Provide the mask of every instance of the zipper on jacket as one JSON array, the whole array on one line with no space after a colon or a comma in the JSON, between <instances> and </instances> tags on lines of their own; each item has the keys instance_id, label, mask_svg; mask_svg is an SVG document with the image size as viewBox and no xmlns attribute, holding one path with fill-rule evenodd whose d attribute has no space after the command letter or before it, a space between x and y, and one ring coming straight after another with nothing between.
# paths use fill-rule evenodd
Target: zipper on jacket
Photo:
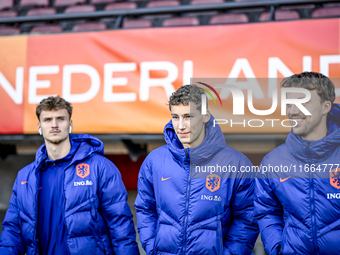
<instances>
[{"instance_id":1,"label":"zipper on jacket","mask_svg":"<svg viewBox=\"0 0 340 255\"><path fill-rule=\"evenodd\" d=\"M311 208L311 222L312 226L313 240L314 250L317 251L317 242L316 238L317 236L316 232L315 219L315 207L314 202L315 204L314 193L314 186L313 173L314 172L310 171L310 186L311 192L310 190ZM310 167L310 158L311 160L309 149L310 141L308 141L306 146L307 150L308 160L308 164Z\"/></svg>"},{"instance_id":2,"label":"zipper on jacket","mask_svg":"<svg viewBox=\"0 0 340 255\"><path fill-rule=\"evenodd\" d=\"M189 174L187 187L186 202L185 216L184 221L183 241L183 247L182 252L183 250L183 255L185 255L186 245L186 233L187 227L188 209L189 200L190 186L191 175L190 172L190 161L189 164ZM189 156L188 152L185 152L186 156L186 160L190 159L189 158Z\"/></svg>"},{"instance_id":3,"label":"zipper on jacket","mask_svg":"<svg viewBox=\"0 0 340 255\"><path fill-rule=\"evenodd\" d=\"M39 206L36 206L35 211L35 217L36 215L35 222L34 235L34 239L36 243L37 255L39 252L39 240L37 240L38 234L38 217L38 210ZM40 190L39 191L40 181L40 171L39 174L39 181L36 175L35 173L35 175L37 180L36 181L37 185L35 186L38 187L38 191L36 193L35 200L39 205L39 198L38 198Z\"/></svg>"}]
</instances>

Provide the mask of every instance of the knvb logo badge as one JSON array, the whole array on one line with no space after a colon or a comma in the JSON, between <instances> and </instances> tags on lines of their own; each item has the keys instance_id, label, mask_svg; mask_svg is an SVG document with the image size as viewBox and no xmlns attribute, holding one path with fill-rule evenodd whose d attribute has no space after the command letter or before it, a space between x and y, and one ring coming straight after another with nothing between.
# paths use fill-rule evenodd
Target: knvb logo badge
<instances>
[{"instance_id":1,"label":"knvb logo badge","mask_svg":"<svg viewBox=\"0 0 340 255\"><path fill-rule=\"evenodd\" d=\"M334 187L338 189L340 189L340 168L338 171L338 168L337 168L330 170L330 184Z\"/></svg>"},{"instance_id":2,"label":"knvb logo badge","mask_svg":"<svg viewBox=\"0 0 340 255\"><path fill-rule=\"evenodd\" d=\"M207 176L206 181L206 188L212 192L217 191L219 188L220 190L221 177L215 174L211 174Z\"/></svg>"},{"instance_id":3,"label":"knvb logo badge","mask_svg":"<svg viewBox=\"0 0 340 255\"><path fill-rule=\"evenodd\" d=\"M76 173L79 177L83 178L87 177L90 173L90 169L89 165L85 163L81 163L76 166Z\"/></svg>"}]
</instances>

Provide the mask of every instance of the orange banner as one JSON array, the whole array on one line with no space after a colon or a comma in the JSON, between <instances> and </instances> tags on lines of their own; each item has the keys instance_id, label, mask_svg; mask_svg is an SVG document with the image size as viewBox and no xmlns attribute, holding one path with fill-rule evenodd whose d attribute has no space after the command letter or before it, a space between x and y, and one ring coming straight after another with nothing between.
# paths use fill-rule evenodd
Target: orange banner
<instances>
[{"instance_id":1,"label":"orange banner","mask_svg":"<svg viewBox=\"0 0 340 255\"><path fill-rule=\"evenodd\" d=\"M1 109L0 134L22 133L35 135L38 121L35 115L35 107L45 96L58 94L72 103L74 107L73 123L75 132L94 133L161 133L170 116L167 104L168 95L191 79L204 80L215 78L224 83L233 78L257 79L262 78L276 79L307 70L321 72L332 78L340 77L339 28L339 19L326 19L234 25L208 26L173 28L160 28L79 33L68 33L49 35L35 35L0 38L0 105ZM265 82L258 82L259 89L254 94L254 105L260 109L269 109L271 104L270 91L273 86ZM230 129L222 127L225 132L272 132L287 132L289 129L278 126L273 128L265 127L258 129L244 128ZM233 115L231 106L218 109L230 119ZM232 97L224 94L223 102L228 106L232 105ZM278 107L273 117L283 118ZM245 119L255 118L246 109ZM216 110L218 105L211 108Z\"/></svg>"}]
</instances>

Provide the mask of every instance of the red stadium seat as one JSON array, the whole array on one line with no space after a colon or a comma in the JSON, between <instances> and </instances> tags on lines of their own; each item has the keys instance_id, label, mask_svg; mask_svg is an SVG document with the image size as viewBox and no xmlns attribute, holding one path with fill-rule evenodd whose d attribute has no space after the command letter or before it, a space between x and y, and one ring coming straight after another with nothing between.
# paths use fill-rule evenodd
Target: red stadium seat
<instances>
[{"instance_id":1,"label":"red stadium seat","mask_svg":"<svg viewBox=\"0 0 340 255\"><path fill-rule=\"evenodd\" d=\"M208 4L224 3L226 1L222 0L191 0L190 4L193 5Z\"/></svg>"},{"instance_id":2,"label":"red stadium seat","mask_svg":"<svg viewBox=\"0 0 340 255\"><path fill-rule=\"evenodd\" d=\"M19 32L21 32L19 28L11 27L3 26L1 27L0 28L0 35L16 35L21 33Z\"/></svg>"},{"instance_id":3,"label":"red stadium seat","mask_svg":"<svg viewBox=\"0 0 340 255\"><path fill-rule=\"evenodd\" d=\"M281 8L279 9L284 10L300 9L311 9L315 8L315 5L313 4L305 4L303 5L291 5L281 6Z\"/></svg>"},{"instance_id":4,"label":"red stadium seat","mask_svg":"<svg viewBox=\"0 0 340 255\"><path fill-rule=\"evenodd\" d=\"M55 0L54 2L54 6L68 6L78 4L86 4L87 1L85 0Z\"/></svg>"},{"instance_id":5,"label":"red stadium seat","mask_svg":"<svg viewBox=\"0 0 340 255\"><path fill-rule=\"evenodd\" d=\"M166 1L152 1L148 2L148 5L147 3L146 8L150 8L167 7L175 6L179 6L182 4L177 0L170 0Z\"/></svg>"},{"instance_id":6,"label":"red stadium seat","mask_svg":"<svg viewBox=\"0 0 340 255\"><path fill-rule=\"evenodd\" d=\"M190 12L185 14L185 16L193 17L204 16L209 15L210 16L219 14L218 13L218 11L201 11L199 12ZM213 4L224 3L224 0L191 0L190 3L190 5L196 5L209 4Z\"/></svg>"},{"instance_id":7,"label":"red stadium seat","mask_svg":"<svg viewBox=\"0 0 340 255\"><path fill-rule=\"evenodd\" d=\"M176 18L171 18L164 20L162 26L164 27L181 26L193 26L200 25L200 21L195 17L174 17Z\"/></svg>"},{"instance_id":8,"label":"red stadium seat","mask_svg":"<svg viewBox=\"0 0 340 255\"><path fill-rule=\"evenodd\" d=\"M31 33L55 33L62 32L63 30L63 28L59 25L49 25L45 24L47 25L42 25L36 26L31 29Z\"/></svg>"},{"instance_id":9,"label":"red stadium seat","mask_svg":"<svg viewBox=\"0 0 340 255\"><path fill-rule=\"evenodd\" d=\"M333 17L339 17L340 15L340 7L323 7L325 8L320 8L313 11L311 15L312 18L316 18Z\"/></svg>"},{"instance_id":10,"label":"red stadium seat","mask_svg":"<svg viewBox=\"0 0 340 255\"><path fill-rule=\"evenodd\" d=\"M18 16L18 15L17 11L12 10L9 10L5 11L0 11L0 15L1 19L3 17L14 17Z\"/></svg>"},{"instance_id":11,"label":"red stadium seat","mask_svg":"<svg viewBox=\"0 0 340 255\"><path fill-rule=\"evenodd\" d=\"M239 13L240 14L236 14L221 14L214 16L210 19L209 24L224 24L241 23L248 23L249 21L249 19L247 15Z\"/></svg>"},{"instance_id":12,"label":"red stadium seat","mask_svg":"<svg viewBox=\"0 0 340 255\"><path fill-rule=\"evenodd\" d=\"M115 3L106 5L105 10L119 10L130 9L134 9L138 8L138 7L136 3L128 2L124 2L122 3Z\"/></svg>"},{"instance_id":13,"label":"red stadium seat","mask_svg":"<svg viewBox=\"0 0 340 255\"><path fill-rule=\"evenodd\" d=\"M152 27L152 22L150 20L142 19L133 19L129 20L124 20L123 23L122 27L125 28L145 28Z\"/></svg>"},{"instance_id":14,"label":"red stadium seat","mask_svg":"<svg viewBox=\"0 0 340 255\"><path fill-rule=\"evenodd\" d=\"M1 10L13 7L13 4L14 0L1 0L0 3L0 10Z\"/></svg>"},{"instance_id":15,"label":"red stadium seat","mask_svg":"<svg viewBox=\"0 0 340 255\"><path fill-rule=\"evenodd\" d=\"M30 9L26 14L26 16L30 16L43 15L53 15L57 13L56 9L52 8L33 8L35 9Z\"/></svg>"},{"instance_id":16,"label":"red stadium seat","mask_svg":"<svg viewBox=\"0 0 340 255\"><path fill-rule=\"evenodd\" d=\"M49 6L49 0L21 0L19 4L19 6Z\"/></svg>"},{"instance_id":17,"label":"red stadium seat","mask_svg":"<svg viewBox=\"0 0 340 255\"><path fill-rule=\"evenodd\" d=\"M66 8L64 12L65 13L72 13L89 12L95 12L96 10L95 6L91 5L74 5L76 6L71 6Z\"/></svg>"},{"instance_id":18,"label":"red stadium seat","mask_svg":"<svg viewBox=\"0 0 340 255\"><path fill-rule=\"evenodd\" d=\"M91 0L91 4L98 4L107 3L111 3L119 1L120 0Z\"/></svg>"},{"instance_id":19,"label":"red stadium seat","mask_svg":"<svg viewBox=\"0 0 340 255\"><path fill-rule=\"evenodd\" d=\"M275 10L274 20L280 21L283 20L293 20L300 19L300 16L298 12L290 10L277 10L276 12ZM269 21L270 19L270 14L269 12L265 12L261 14L259 18L259 21Z\"/></svg>"},{"instance_id":20,"label":"red stadium seat","mask_svg":"<svg viewBox=\"0 0 340 255\"><path fill-rule=\"evenodd\" d=\"M78 24L73 27L72 31L80 32L81 31L99 31L107 29L107 27L105 23L99 22L85 22L87 23L82 23Z\"/></svg>"}]
</instances>

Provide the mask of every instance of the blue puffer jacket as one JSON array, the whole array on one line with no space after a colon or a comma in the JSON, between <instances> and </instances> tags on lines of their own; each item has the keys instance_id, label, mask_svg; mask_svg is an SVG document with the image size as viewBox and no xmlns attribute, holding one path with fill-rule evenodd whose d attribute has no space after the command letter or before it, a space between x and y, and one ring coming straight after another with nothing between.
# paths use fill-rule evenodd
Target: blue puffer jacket
<instances>
[{"instance_id":1,"label":"blue puffer jacket","mask_svg":"<svg viewBox=\"0 0 340 255\"><path fill-rule=\"evenodd\" d=\"M258 234L257 224L252 223L253 217L253 206L254 178L246 173L224 173L222 179L218 176L209 173L196 175L196 167L213 166L233 166L237 171L243 166L251 166L250 161L241 153L227 146L223 135L219 126L213 127L213 117L206 125L206 136L204 142L194 149L183 149L182 145L176 135L171 121L165 126L164 133L167 144L151 152L145 160L140 170L138 184L138 195L135 202L137 213L137 224L142 245L148 255L164 254L213 255L229 254L240 255L250 254Z\"/></svg>"},{"instance_id":2,"label":"blue puffer jacket","mask_svg":"<svg viewBox=\"0 0 340 255\"><path fill-rule=\"evenodd\" d=\"M126 200L127 194L119 172L115 165L103 156L103 143L96 138L89 135L73 135L69 138L76 143L81 143L67 167L63 169L64 173L63 195L65 203L63 204L65 221L67 232L66 238L69 254L139 254L137 245L135 241L135 232L131 212ZM4 220L0 243L0 254L14 255L19 254L35 255L39 254L37 231L37 222L39 181L40 171L47 157L45 153L45 144L39 148L36 154L36 161L19 171L14 185L9 207ZM89 167L87 172L77 173L76 167L86 163Z\"/></svg>"},{"instance_id":3,"label":"blue puffer jacket","mask_svg":"<svg viewBox=\"0 0 340 255\"><path fill-rule=\"evenodd\" d=\"M325 255L340 254L339 240L340 236L340 151L340 130L339 126L340 118L340 105L334 105L328 117L328 135L321 140L313 141L304 140L290 132L285 144L281 145L265 156L261 165L273 169L276 165L277 169L285 167L287 172L281 171L270 173L260 173L256 181L255 210L255 216L258 220L262 239L268 254L272 255L281 254L308 255L321 254Z\"/></svg>"}]
</instances>

